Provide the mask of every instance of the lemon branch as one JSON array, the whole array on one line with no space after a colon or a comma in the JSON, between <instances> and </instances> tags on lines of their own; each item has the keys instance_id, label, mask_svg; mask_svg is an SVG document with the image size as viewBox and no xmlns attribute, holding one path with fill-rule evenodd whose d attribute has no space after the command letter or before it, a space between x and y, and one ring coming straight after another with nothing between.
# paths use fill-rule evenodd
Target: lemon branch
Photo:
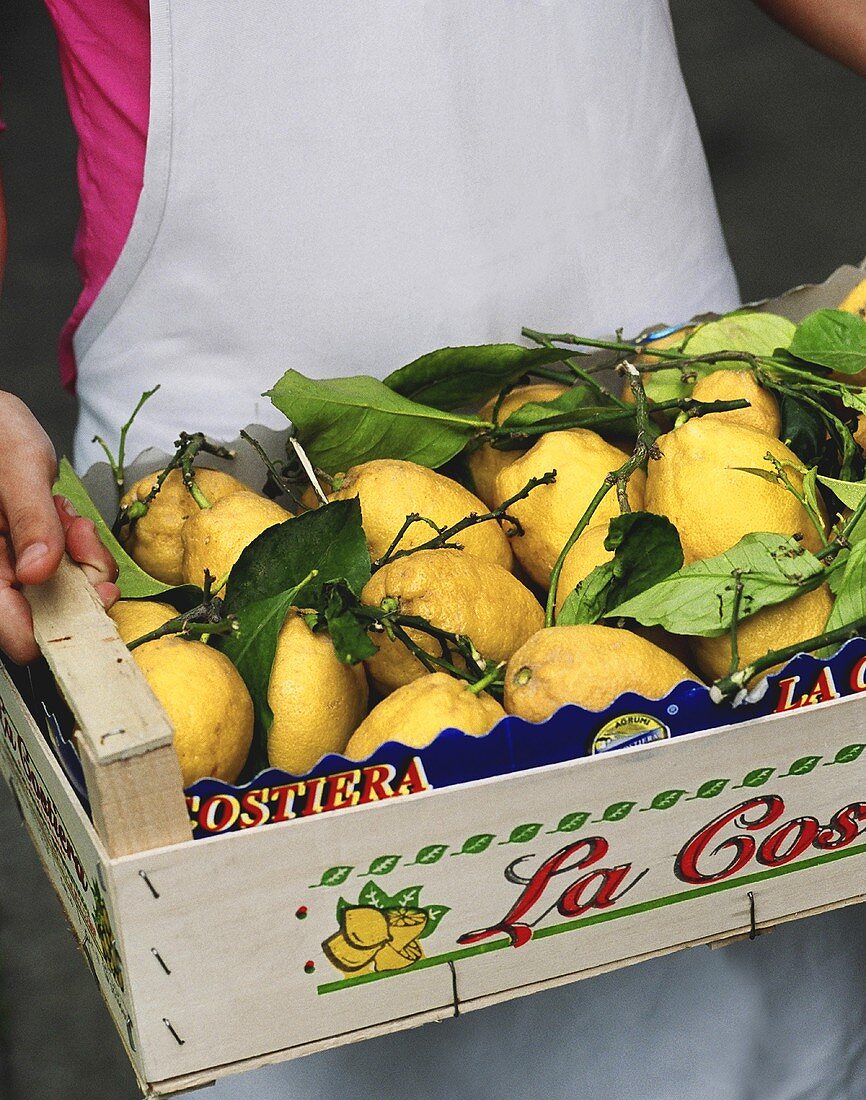
<instances>
[{"instance_id":1,"label":"lemon branch","mask_svg":"<svg viewBox=\"0 0 866 1100\"><path fill-rule=\"evenodd\" d=\"M462 545L451 541L458 535L469 528L485 522L503 520L512 525L512 534L522 534L522 528L517 518L509 514L509 509L517 502L525 498L535 489L541 485L551 484L557 478L555 470L530 479L525 486L502 504L486 513L471 513L450 526L442 528L432 520L417 513L408 515L392 543L384 555L372 564L374 571L397 559L420 551L445 548L463 549ZM416 523L425 523L438 533L426 542L414 547L396 549L409 528Z\"/></svg>"},{"instance_id":2,"label":"lemon branch","mask_svg":"<svg viewBox=\"0 0 866 1100\"><path fill-rule=\"evenodd\" d=\"M734 593L732 605L732 614L730 630L731 660L729 671L729 675L733 675L736 671L739 664L738 635L739 617L741 604L744 591L744 585L742 579L742 572L735 569L732 575L734 579Z\"/></svg>"},{"instance_id":3,"label":"lemon branch","mask_svg":"<svg viewBox=\"0 0 866 1100\"><path fill-rule=\"evenodd\" d=\"M635 415L637 426L637 435L634 450L630 458L621 466L607 475L573 530L559 554L552 570L545 614L545 626L550 627L554 624L557 591L560 576L566 557L580 536L589 525L594 514L612 488L622 485L624 490L631 475L650 459L657 459L661 457L649 420L647 398L639 371L629 363L625 363L630 388L635 400Z\"/></svg>"},{"instance_id":4,"label":"lemon branch","mask_svg":"<svg viewBox=\"0 0 866 1100\"><path fill-rule=\"evenodd\" d=\"M266 491L270 483L276 491L276 495L282 494L289 497L294 507L299 511L305 511L309 510L297 494L295 486L287 479L285 470L281 471L271 459L259 441L244 430L240 430L240 437L251 445L267 470L268 478L266 485ZM267 496L272 494L265 492Z\"/></svg>"},{"instance_id":5,"label":"lemon branch","mask_svg":"<svg viewBox=\"0 0 866 1100\"><path fill-rule=\"evenodd\" d=\"M752 679L802 653L811 653L828 646L835 646L862 635L866 626L866 616L862 616L846 625L780 649L771 651L735 672L713 684L710 690L711 698L717 703L734 698L740 694Z\"/></svg>"},{"instance_id":6,"label":"lemon branch","mask_svg":"<svg viewBox=\"0 0 866 1100\"><path fill-rule=\"evenodd\" d=\"M92 441L98 444L105 453L119 493L123 493L125 482L125 452L127 435L143 405L160 389L160 384L143 393L129 418L120 430L118 452L116 460L104 439L98 435L94 436Z\"/></svg>"}]
</instances>

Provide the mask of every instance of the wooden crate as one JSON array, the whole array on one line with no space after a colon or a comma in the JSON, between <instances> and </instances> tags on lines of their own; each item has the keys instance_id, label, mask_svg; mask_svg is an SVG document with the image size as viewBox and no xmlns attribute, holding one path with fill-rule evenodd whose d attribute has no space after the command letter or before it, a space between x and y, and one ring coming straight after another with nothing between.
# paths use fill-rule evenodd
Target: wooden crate
<instances>
[{"instance_id":1,"label":"wooden crate","mask_svg":"<svg viewBox=\"0 0 866 1100\"><path fill-rule=\"evenodd\" d=\"M97 979L146 1095L165 1096L252 1067L443 1018L696 944L726 942L795 918L864 899L866 889L866 813L866 699L859 695L661 743L309 818L192 842L177 763L164 716L78 571L68 565L55 581L31 594L40 644L75 712L93 812L91 823L7 672L0 673L0 767L19 803L25 821ZM334 965L345 958L346 905L376 922L369 910L400 907L425 911L424 936L408 941L417 961L403 969L388 969L396 960L379 946L355 949L349 972ZM388 932L401 948L418 927L392 925Z\"/></svg>"},{"instance_id":2,"label":"wooden crate","mask_svg":"<svg viewBox=\"0 0 866 1100\"><path fill-rule=\"evenodd\" d=\"M93 818L87 816L37 723L38 705L29 711L6 669L0 665L0 765L148 1096L166 1096L247 1069L440 1019L699 944L723 944L787 921L866 899L866 825L866 696L857 694L728 727L492 779L193 841L168 720L78 570L66 562L55 580L29 592L39 644L74 714ZM822 286L798 288L762 306L799 320L816 308L835 305L863 276L862 268L841 267ZM389 942L347 946L345 932L361 908L366 937L399 908L423 913L423 925L388 923Z\"/></svg>"}]
</instances>

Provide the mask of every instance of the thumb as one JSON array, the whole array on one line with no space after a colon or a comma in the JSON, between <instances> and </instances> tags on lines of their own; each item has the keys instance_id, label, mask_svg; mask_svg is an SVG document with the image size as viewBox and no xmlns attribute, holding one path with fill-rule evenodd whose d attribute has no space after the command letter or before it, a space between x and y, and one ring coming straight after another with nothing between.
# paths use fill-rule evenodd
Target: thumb
<instances>
[{"instance_id":1,"label":"thumb","mask_svg":"<svg viewBox=\"0 0 866 1100\"><path fill-rule=\"evenodd\" d=\"M4 436L0 448L0 520L12 543L16 580L23 584L36 584L47 580L57 568L64 550L64 535L53 503L52 486L56 470L56 460L53 448L46 434L24 404L10 394L2 393L0 397L0 420L4 420Z\"/></svg>"}]
</instances>

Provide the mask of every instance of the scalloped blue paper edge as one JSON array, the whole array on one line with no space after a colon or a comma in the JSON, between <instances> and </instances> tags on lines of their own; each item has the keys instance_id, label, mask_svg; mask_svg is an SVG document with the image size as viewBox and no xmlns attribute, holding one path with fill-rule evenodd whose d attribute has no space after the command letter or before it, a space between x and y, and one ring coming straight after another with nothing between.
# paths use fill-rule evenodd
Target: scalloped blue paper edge
<instances>
[{"instance_id":1,"label":"scalloped blue paper edge","mask_svg":"<svg viewBox=\"0 0 866 1100\"><path fill-rule=\"evenodd\" d=\"M600 712L567 703L542 723L532 723L515 716L507 716L483 736L472 736L453 728L443 730L426 748L410 749L396 741L388 741L363 761L350 760L339 754L327 754L305 775L294 775L272 767L263 771L241 787L210 778L197 781L184 792L193 803L202 804L215 795L231 795L239 799L248 792L306 781L376 765L390 765L400 775L410 757L419 759L431 786L437 789L471 783L486 778L545 767L591 755L596 734L615 718L634 713L656 719L670 738L756 719L779 711L782 698L782 686L809 697L823 673L828 699L854 695L866 690L855 681L855 671L862 663L861 678L866 680L866 639L856 638L845 643L829 660L802 654L794 658L736 705L714 703L708 687L693 681L683 681L662 698L653 701L633 692L625 693ZM612 751L648 740L640 735L620 741L604 751ZM194 831L195 838L211 835L196 825ZM242 828L238 822L225 832Z\"/></svg>"}]
</instances>

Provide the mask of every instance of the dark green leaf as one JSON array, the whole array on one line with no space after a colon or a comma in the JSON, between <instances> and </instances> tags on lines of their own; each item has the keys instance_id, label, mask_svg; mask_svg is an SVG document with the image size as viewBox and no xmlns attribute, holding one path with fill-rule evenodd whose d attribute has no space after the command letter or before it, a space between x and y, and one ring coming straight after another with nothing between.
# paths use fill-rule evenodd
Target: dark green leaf
<instances>
[{"instance_id":1,"label":"dark green leaf","mask_svg":"<svg viewBox=\"0 0 866 1100\"><path fill-rule=\"evenodd\" d=\"M803 463L809 466L815 464L824 453L826 436L826 427L823 418L815 408L800 401L786 393L775 395L779 403L781 422L780 439L789 446Z\"/></svg>"},{"instance_id":2,"label":"dark green leaf","mask_svg":"<svg viewBox=\"0 0 866 1100\"><path fill-rule=\"evenodd\" d=\"M424 847L417 853L414 863L417 864L428 865L438 862L445 854L449 846L441 844L436 844Z\"/></svg>"},{"instance_id":3,"label":"dark green leaf","mask_svg":"<svg viewBox=\"0 0 866 1100\"><path fill-rule=\"evenodd\" d=\"M393 871L401 859L401 855L389 854L378 857L372 861L366 875L385 875Z\"/></svg>"},{"instance_id":4,"label":"dark green leaf","mask_svg":"<svg viewBox=\"0 0 866 1100\"><path fill-rule=\"evenodd\" d=\"M355 609L359 601L350 591L342 586L335 586L330 590L324 614L326 624L336 653L340 661L346 664L356 664L375 655L377 648L368 635L364 621L357 616Z\"/></svg>"},{"instance_id":5,"label":"dark green leaf","mask_svg":"<svg viewBox=\"0 0 866 1100\"><path fill-rule=\"evenodd\" d=\"M397 906L403 908L418 908L422 886L412 886L404 889L398 892L392 899Z\"/></svg>"},{"instance_id":6,"label":"dark green leaf","mask_svg":"<svg viewBox=\"0 0 866 1100\"><path fill-rule=\"evenodd\" d=\"M373 881L369 880L364 886L360 892L358 905L363 906L369 906L382 909L390 905L391 900L387 894Z\"/></svg>"},{"instance_id":7,"label":"dark green leaf","mask_svg":"<svg viewBox=\"0 0 866 1100\"><path fill-rule=\"evenodd\" d=\"M837 752L832 763L837 764L842 764L852 762L858 759L866 748L866 744L860 743L856 743L844 747Z\"/></svg>"},{"instance_id":8,"label":"dark green leaf","mask_svg":"<svg viewBox=\"0 0 866 1100\"><path fill-rule=\"evenodd\" d=\"M464 842L462 847L459 852L452 855L467 854L477 854L486 850L495 838L495 834L479 834L469 838Z\"/></svg>"},{"instance_id":9,"label":"dark green leaf","mask_svg":"<svg viewBox=\"0 0 866 1100\"><path fill-rule=\"evenodd\" d=\"M595 568L566 599L557 618L557 625L592 624L619 605L641 594L681 568L683 563L683 555L678 532L666 517L644 512L629 512L616 517L610 521L605 547L614 552L614 558Z\"/></svg>"},{"instance_id":10,"label":"dark green leaf","mask_svg":"<svg viewBox=\"0 0 866 1100\"><path fill-rule=\"evenodd\" d=\"M687 791L683 789L672 789L658 793L652 800L650 808L658 810L662 810L673 807Z\"/></svg>"},{"instance_id":11,"label":"dark green leaf","mask_svg":"<svg viewBox=\"0 0 866 1100\"><path fill-rule=\"evenodd\" d=\"M856 374L866 369L866 322L856 314L823 308L807 316L797 328L789 347L790 353L802 360L845 374Z\"/></svg>"},{"instance_id":12,"label":"dark green leaf","mask_svg":"<svg viewBox=\"0 0 866 1100\"><path fill-rule=\"evenodd\" d=\"M787 775L795 775L797 776L806 774L812 771L821 760L821 756L813 755L800 758L790 765Z\"/></svg>"},{"instance_id":13,"label":"dark green leaf","mask_svg":"<svg viewBox=\"0 0 866 1100\"><path fill-rule=\"evenodd\" d=\"M534 839L542 827L542 823L528 823L526 824L517 826L512 831L507 840L500 842L501 844L518 843L524 843Z\"/></svg>"},{"instance_id":14,"label":"dark green leaf","mask_svg":"<svg viewBox=\"0 0 866 1100\"><path fill-rule=\"evenodd\" d=\"M144 598L160 596L170 591L171 587L149 576L130 558L113 534L68 460L64 456L59 463L58 478L52 491L69 499L80 515L94 521L101 540L113 557L118 568L117 582L122 598Z\"/></svg>"},{"instance_id":15,"label":"dark green leaf","mask_svg":"<svg viewBox=\"0 0 866 1100\"><path fill-rule=\"evenodd\" d=\"M844 626L866 616L866 539L855 543L851 549L846 562L842 582L839 586L834 604L825 628L826 632Z\"/></svg>"},{"instance_id":16,"label":"dark green leaf","mask_svg":"<svg viewBox=\"0 0 866 1100\"><path fill-rule=\"evenodd\" d=\"M425 938L434 932L445 915L450 911L450 907L442 905L431 905L425 907L428 919L424 929L418 938Z\"/></svg>"},{"instance_id":17,"label":"dark green leaf","mask_svg":"<svg viewBox=\"0 0 866 1100\"><path fill-rule=\"evenodd\" d=\"M550 833L567 832L577 831L584 826L591 816L589 812L573 812L562 817L555 829L549 831Z\"/></svg>"},{"instance_id":18,"label":"dark green leaf","mask_svg":"<svg viewBox=\"0 0 866 1100\"><path fill-rule=\"evenodd\" d=\"M336 918L338 923L341 923L342 914L348 909L352 907L350 903L342 896L338 898L336 909Z\"/></svg>"},{"instance_id":19,"label":"dark green leaf","mask_svg":"<svg viewBox=\"0 0 866 1100\"><path fill-rule=\"evenodd\" d=\"M715 779L704 783L699 787L693 798L698 799L708 799L718 796L727 786L730 780L724 779Z\"/></svg>"},{"instance_id":20,"label":"dark green leaf","mask_svg":"<svg viewBox=\"0 0 866 1100\"><path fill-rule=\"evenodd\" d=\"M629 801L623 801L611 805L607 807L602 816L602 820L609 822L619 821L625 818L632 810L635 806L637 802Z\"/></svg>"},{"instance_id":21,"label":"dark green leaf","mask_svg":"<svg viewBox=\"0 0 866 1100\"><path fill-rule=\"evenodd\" d=\"M485 422L477 418L444 412L410 401L376 379L365 376L312 380L290 369L267 395L293 423L298 439L315 465L334 473L373 459L392 458L412 461L431 468L439 467L457 454Z\"/></svg>"},{"instance_id":22,"label":"dark green leaf","mask_svg":"<svg viewBox=\"0 0 866 1100\"><path fill-rule=\"evenodd\" d=\"M336 866L328 869L323 874L320 882L316 884L312 884L311 888L340 885L348 878L354 867L349 866Z\"/></svg>"},{"instance_id":23,"label":"dark green leaf","mask_svg":"<svg viewBox=\"0 0 866 1100\"><path fill-rule=\"evenodd\" d=\"M773 605L816 587L826 578L820 561L791 537L767 533L752 533L745 536L731 550L714 558L697 561L674 573L637 596L616 606L609 614L632 618L645 625L660 625L672 633L717 637L729 629L734 606L734 573L739 571L743 592L739 610L739 620L745 619L764 607Z\"/></svg>"},{"instance_id":24,"label":"dark green leaf","mask_svg":"<svg viewBox=\"0 0 866 1100\"><path fill-rule=\"evenodd\" d=\"M306 599L328 582L343 581L357 594L370 578L371 566L357 498L331 502L266 530L245 548L231 572L226 588L225 605L227 613L236 613L248 604L276 596L297 585L314 570L318 573L306 590Z\"/></svg>"},{"instance_id":25,"label":"dark green leaf","mask_svg":"<svg viewBox=\"0 0 866 1100\"><path fill-rule=\"evenodd\" d=\"M749 788L761 786L769 780L775 772L775 768L767 767L753 770L745 776L740 786Z\"/></svg>"},{"instance_id":26,"label":"dark green leaf","mask_svg":"<svg viewBox=\"0 0 866 1100\"><path fill-rule=\"evenodd\" d=\"M427 354L389 375L384 384L396 393L439 410L449 410L482 403L525 374L531 373L533 368L559 362L568 357L568 353L556 348L527 348L513 344L487 345L443 348Z\"/></svg>"}]
</instances>

